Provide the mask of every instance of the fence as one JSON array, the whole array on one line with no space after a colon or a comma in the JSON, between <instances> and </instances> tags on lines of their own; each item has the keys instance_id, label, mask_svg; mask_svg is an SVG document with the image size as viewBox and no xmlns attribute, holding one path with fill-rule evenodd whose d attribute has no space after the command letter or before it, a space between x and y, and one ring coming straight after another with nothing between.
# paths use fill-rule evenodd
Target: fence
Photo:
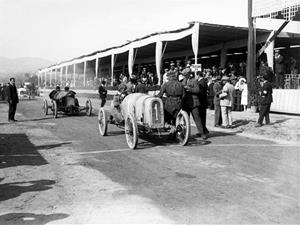
<instances>
[{"instance_id":1,"label":"fence","mask_svg":"<svg viewBox=\"0 0 300 225\"><path fill-rule=\"evenodd\" d=\"M284 83L284 88L287 89L299 89L300 87L299 82L300 84L300 74L285 74Z\"/></svg>"}]
</instances>

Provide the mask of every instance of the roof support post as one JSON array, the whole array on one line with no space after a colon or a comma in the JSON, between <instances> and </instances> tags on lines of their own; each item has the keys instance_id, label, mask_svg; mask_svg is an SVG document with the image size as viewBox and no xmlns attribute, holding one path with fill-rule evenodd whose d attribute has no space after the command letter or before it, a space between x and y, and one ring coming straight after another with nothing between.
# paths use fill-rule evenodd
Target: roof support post
<instances>
[{"instance_id":1,"label":"roof support post","mask_svg":"<svg viewBox=\"0 0 300 225\"><path fill-rule=\"evenodd\" d=\"M130 48L128 54L128 68L129 76L131 76L133 72L134 58L134 48Z\"/></svg>"},{"instance_id":2,"label":"roof support post","mask_svg":"<svg viewBox=\"0 0 300 225\"><path fill-rule=\"evenodd\" d=\"M40 72L37 73L38 79L38 88L40 85Z\"/></svg>"},{"instance_id":3,"label":"roof support post","mask_svg":"<svg viewBox=\"0 0 300 225\"><path fill-rule=\"evenodd\" d=\"M198 60L197 59L198 55L199 41L199 32L200 24L199 22L195 22L194 26L194 30L192 34L192 46L194 54L195 60L195 64L198 64Z\"/></svg>"},{"instance_id":4,"label":"roof support post","mask_svg":"<svg viewBox=\"0 0 300 225\"><path fill-rule=\"evenodd\" d=\"M60 85L62 85L62 79L63 67L60 67Z\"/></svg>"},{"instance_id":5,"label":"roof support post","mask_svg":"<svg viewBox=\"0 0 300 225\"><path fill-rule=\"evenodd\" d=\"M252 94L253 91L251 87L253 86L256 75L256 44L255 31L254 22L255 18L252 18L252 0L248 0L248 27L249 25L248 34L248 43L247 62L247 67L246 71L247 81L249 85L248 92L248 105L250 105L250 97L253 93Z\"/></svg>"},{"instance_id":6,"label":"roof support post","mask_svg":"<svg viewBox=\"0 0 300 225\"><path fill-rule=\"evenodd\" d=\"M115 54L112 54L111 57L111 70L110 71L111 75L110 73L111 77L111 86L113 86L113 78L114 70L115 58Z\"/></svg>"},{"instance_id":7,"label":"roof support post","mask_svg":"<svg viewBox=\"0 0 300 225\"><path fill-rule=\"evenodd\" d=\"M85 88L86 84L86 71L87 61L84 61L84 65L83 74L84 78L83 76L83 85Z\"/></svg>"},{"instance_id":8,"label":"roof support post","mask_svg":"<svg viewBox=\"0 0 300 225\"><path fill-rule=\"evenodd\" d=\"M265 50L265 52L267 56L267 60L268 66L272 68L273 72L274 70L274 49L275 41L273 40L274 41L270 42L268 46Z\"/></svg>"},{"instance_id":9,"label":"roof support post","mask_svg":"<svg viewBox=\"0 0 300 225\"><path fill-rule=\"evenodd\" d=\"M162 50L163 46L163 42L161 41L157 41L156 44L155 58L156 66L156 72L158 79L158 84L160 85L162 82L161 67L163 54Z\"/></svg>"},{"instance_id":10,"label":"roof support post","mask_svg":"<svg viewBox=\"0 0 300 225\"><path fill-rule=\"evenodd\" d=\"M97 57L95 61L95 78L99 77L98 76L98 64L99 58Z\"/></svg>"},{"instance_id":11,"label":"roof support post","mask_svg":"<svg viewBox=\"0 0 300 225\"><path fill-rule=\"evenodd\" d=\"M221 50L220 59L220 64L221 68L225 68L226 63L227 59L227 54L226 56L227 50L227 48L225 48L224 44Z\"/></svg>"},{"instance_id":12,"label":"roof support post","mask_svg":"<svg viewBox=\"0 0 300 225\"><path fill-rule=\"evenodd\" d=\"M52 87L52 74L53 72L51 68L50 73L50 87Z\"/></svg>"},{"instance_id":13,"label":"roof support post","mask_svg":"<svg viewBox=\"0 0 300 225\"><path fill-rule=\"evenodd\" d=\"M57 68L55 68L55 85L57 82Z\"/></svg>"},{"instance_id":14,"label":"roof support post","mask_svg":"<svg viewBox=\"0 0 300 225\"><path fill-rule=\"evenodd\" d=\"M46 87L46 82L47 72L45 70L44 75L44 87Z\"/></svg>"},{"instance_id":15,"label":"roof support post","mask_svg":"<svg viewBox=\"0 0 300 225\"><path fill-rule=\"evenodd\" d=\"M73 87L76 87L76 63L74 63L73 66Z\"/></svg>"},{"instance_id":16,"label":"roof support post","mask_svg":"<svg viewBox=\"0 0 300 225\"><path fill-rule=\"evenodd\" d=\"M66 74L66 86L69 86L68 79L68 65L66 65L65 76Z\"/></svg>"}]
</instances>

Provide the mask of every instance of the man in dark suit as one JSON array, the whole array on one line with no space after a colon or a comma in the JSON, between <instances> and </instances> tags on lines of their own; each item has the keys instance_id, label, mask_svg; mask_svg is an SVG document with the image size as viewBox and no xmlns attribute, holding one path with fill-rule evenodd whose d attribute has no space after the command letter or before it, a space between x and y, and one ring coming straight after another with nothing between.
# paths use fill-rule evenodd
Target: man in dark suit
<instances>
[{"instance_id":1,"label":"man in dark suit","mask_svg":"<svg viewBox=\"0 0 300 225\"><path fill-rule=\"evenodd\" d=\"M215 119L214 126L216 127L220 127L222 123L221 111L220 100L219 96L222 92L222 88L221 77L219 74L217 77L217 79L213 87L214 93L214 101L215 115Z\"/></svg>"},{"instance_id":2,"label":"man in dark suit","mask_svg":"<svg viewBox=\"0 0 300 225\"><path fill-rule=\"evenodd\" d=\"M18 120L15 120L15 115L17 104L19 101L17 89L15 85L15 78L10 78L10 81L7 87L6 91L8 104L9 104L8 119L9 122L15 122Z\"/></svg>"},{"instance_id":3,"label":"man in dark suit","mask_svg":"<svg viewBox=\"0 0 300 225\"><path fill-rule=\"evenodd\" d=\"M157 96L157 97L162 98L163 98L164 94L167 96L164 101L164 110L165 122L169 124L171 129L169 132L169 136L168 139L174 139L175 137L176 127L175 129L177 115L181 109L183 104L182 100L185 93L184 87L182 83L178 81L176 74L174 71L169 71L167 75L168 77L168 81L164 83L161 87L161 89Z\"/></svg>"},{"instance_id":4,"label":"man in dark suit","mask_svg":"<svg viewBox=\"0 0 300 225\"><path fill-rule=\"evenodd\" d=\"M199 107L199 112L204 134L208 134L209 132L206 126L206 116L208 104L208 95L207 97L208 87L207 82L203 75L204 74L200 71L197 72L197 73L199 89L199 94L198 96L200 104Z\"/></svg>"},{"instance_id":5,"label":"man in dark suit","mask_svg":"<svg viewBox=\"0 0 300 225\"><path fill-rule=\"evenodd\" d=\"M193 73L189 72L187 76L188 76L183 82L185 86L184 86L186 93L184 98L183 107L188 113L189 115L192 114L195 123L198 131L197 135L204 139L208 138L207 137L205 132L204 131L200 115L199 108L200 104L199 97L200 90L198 81L195 77Z\"/></svg>"},{"instance_id":6,"label":"man in dark suit","mask_svg":"<svg viewBox=\"0 0 300 225\"><path fill-rule=\"evenodd\" d=\"M259 117L256 127L258 127L262 126L263 120L265 117L266 125L270 124L269 111L270 113L270 107L273 100L272 95L272 85L269 81L269 77L268 75L264 75L263 78L263 84L261 94L261 105L259 113Z\"/></svg>"},{"instance_id":7,"label":"man in dark suit","mask_svg":"<svg viewBox=\"0 0 300 225\"><path fill-rule=\"evenodd\" d=\"M101 101L100 106L100 107L104 107L104 106L106 102L107 95L107 91L105 87L106 83L105 79L104 81L103 79L98 89L99 96Z\"/></svg>"},{"instance_id":8,"label":"man in dark suit","mask_svg":"<svg viewBox=\"0 0 300 225\"><path fill-rule=\"evenodd\" d=\"M281 55L279 49L275 50L275 58L274 56L275 65L276 83L277 88L284 88L284 74L285 70L284 65L284 57Z\"/></svg>"},{"instance_id":9,"label":"man in dark suit","mask_svg":"<svg viewBox=\"0 0 300 225\"><path fill-rule=\"evenodd\" d=\"M167 77L168 75L168 81L161 86L161 89L157 96L158 97L162 99L165 93L167 97L164 101L164 105L165 121L171 125L175 125L176 119L177 114L178 114L182 107L183 101L183 97L185 93L184 87L182 83L178 81L177 77L174 71L169 71Z\"/></svg>"}]
</instances>

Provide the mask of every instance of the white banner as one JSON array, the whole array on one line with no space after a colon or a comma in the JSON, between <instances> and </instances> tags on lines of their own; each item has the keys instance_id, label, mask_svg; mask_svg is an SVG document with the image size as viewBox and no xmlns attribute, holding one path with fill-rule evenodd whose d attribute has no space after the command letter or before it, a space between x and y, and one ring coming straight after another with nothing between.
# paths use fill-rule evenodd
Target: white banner
<instances>
[{"instance_id":1,"label":"white banner","mask_svg":"<svg viewBox=\"0 0 300 225\"><path fill-rule=\"evenodd\" d=\"M128 68L129 76L131 76L133 71L134 59L134 48L130 48L128 54Z\"/></svg>"},{"instance_id":2,"label":"white banner","mask_svg":"<svg viewBox=\"0 0 300 225\"><path fill-rule=\"evenodd\" d=\"M158 84L161 84L161 66L162 56L162 52L163 42L161 41L159 41L157 42L156 43L155 59L156 65L156 71L158 79Z\"/></svg>"},{"instance_id":3,"label":"white banner","mask_svg":"<svg viewBox=\"0 0 300 225\"><path fill-rule=\"evenodd\" d=\"M265 52L267 56L267 60L268 66L272 68L273 70L274 68L273 69L274 61L274 41L272 41L272 43L271 41L269 45L265 50Z\"/></svg>"},{"instance_id":4,"label":"white banner","mask_svg":"<svg viewBox=\"0 0 300 225\"><path fill-rule=\"evenodd\" d=\"M194 27L192 35L192 46L195 57L195 64L197 64L198 49L199 47L199 23L196 23L195 22Z\"/></svg>"}]
</instances>

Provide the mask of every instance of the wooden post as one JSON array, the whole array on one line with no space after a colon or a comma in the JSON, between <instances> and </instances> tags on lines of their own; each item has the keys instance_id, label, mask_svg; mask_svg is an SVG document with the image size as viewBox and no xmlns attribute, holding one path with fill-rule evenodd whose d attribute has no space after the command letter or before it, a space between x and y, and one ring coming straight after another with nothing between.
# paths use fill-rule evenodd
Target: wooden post
<instances>
[{"instance_id":1,"label":"wooden post","mask_svg":"<svg viewBox=\"0 0 300 225\"><path fill-rule=\"evenodd\" d=\"M256 60L255 54L256 56L256 51L255 44L256 46L254 34L255 35L253 20L252 15L252 0L248 0L248 28L249 26L248 33L248 43L247 62L247 68L246 72L248 85L248 105L250 105L250 97L252 94L252 89L251 87L253 86L256 76Z\"/></svg>"},{"instance_id":2,"label":"wooden post","mask_svg":"<svg viewBox=\"0 0 300 225\"><path fill-rule=\"evenodd\" d=\"M68 65L66 65L65 76L66 74L66 85L67 87L68 77Z\"/></svg>"},{"instance_id":3,"label":"wooden post","mask_svg":"<svg viewBox=\"0 0 300 225\"><path fill-rule=\"evenodd\" d=\"M98 60L100 59L96 58L95 63L95 78L99 77L98 76Z\"/></svg>"},{"instance_id":4,"label":"wooden post","mask_svg":"<svg viewBox=\"0 0 300 225\"><path fill-rule=\"evenodd\" d=\"M76 65L74 62L73 67L73 79L74 87L76 87Z\"/></svg>"},{"instance_id":5,"label":"wooden post","mask_svg":"<svg viewBox=\"0 0 300 225\"><path fill-rule=\"evenodd\" d=\"M57 86L57 68L55 68L55 83Z\"/></svg>"},{"instance_id":6,"label":"wooden post","mask_svg":"<svg viewBox=\"0 0 300 225\"><path fill-rule=\"evenodd\" d=\"M227 59L227 54L226 56L227 50L227 49L223 46L221 50L220 59L220 66L223 68L225 68Z\"/></svg>"},{"instance_id":7,"label":"wooden post","mask_svg":"<svg viewBox=\"0 0 300 225\"><path fill-rule=\"evenodd\" d=\"M62 85L62 77L63 67L60 67L60 85Z\"/></svg>"},{"instance_id":8,"label":"wooden post","mask_svg":"<svg viewBox=\"0 0 300 225\"><path fill-rule=\"evenodd\" d=\"M83 85L85 88L86 84L86 71L87 61L84 61L84 65L83 74L84 78L83 76Z\"/></svg>"}]
</instances>

